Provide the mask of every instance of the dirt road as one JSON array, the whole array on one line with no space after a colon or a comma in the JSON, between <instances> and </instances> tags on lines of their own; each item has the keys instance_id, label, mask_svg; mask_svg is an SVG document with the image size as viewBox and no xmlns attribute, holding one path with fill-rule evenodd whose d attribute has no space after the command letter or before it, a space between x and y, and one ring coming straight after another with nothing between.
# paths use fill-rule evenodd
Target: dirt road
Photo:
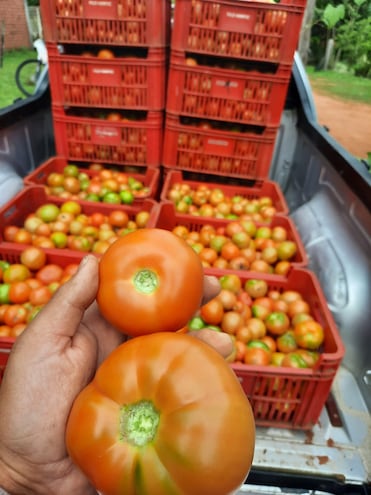
<instances>
[{"instance_id":1,"label":"dirt road","mask_svg":"<svg viewBox=\"0 0 371 495\"><path fill-rule=\"evenodd\" d=\"M315 90L313 94L317 112L319 123L329 128L329 133L346 149L357 158L366 158L368 152L371 152L371 105L368 105L355 102L350 102L335 98L322 94Z\"/></svg>"}]
</instances>

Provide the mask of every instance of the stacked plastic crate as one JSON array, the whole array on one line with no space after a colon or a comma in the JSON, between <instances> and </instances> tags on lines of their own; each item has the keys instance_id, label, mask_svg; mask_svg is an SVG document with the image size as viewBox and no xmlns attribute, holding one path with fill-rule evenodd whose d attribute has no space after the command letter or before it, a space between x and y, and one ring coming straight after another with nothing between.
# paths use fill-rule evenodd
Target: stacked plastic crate
<instances>
[{"instance_id":1,"label":"stacked plastic crate","mask_svg":"<svg viewBox=\"0 0 371 495\"><path fill-rule=\"evenodd\" d=\"M164 142L163 163L165 167L235 177L263 180L267 178L289 83L294 54L297 44L305 6L305 0L282 0L278 3L268 1L250 2L238 0L176 0L171 46Z\"/></svg>"},{"instance_id":2,"label":"stacked plastic crate","mask_svg":"<svg viewBox=\"0 0 371 495\"><path fill-rule=\"evenodd\" d=\"M153 0L42 0L41 9L45 40L48 48L50 82L52 99L56 149L58 154L70 160L134 166L159 166L161 161L167 58L170 33L170 0L158 2Z\"/></svg>"}]
</instances>

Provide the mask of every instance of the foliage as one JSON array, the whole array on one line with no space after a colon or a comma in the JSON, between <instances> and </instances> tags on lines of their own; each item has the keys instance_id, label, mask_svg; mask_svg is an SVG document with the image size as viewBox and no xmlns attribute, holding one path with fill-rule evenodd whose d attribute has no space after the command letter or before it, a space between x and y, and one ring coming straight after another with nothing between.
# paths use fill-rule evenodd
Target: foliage
<instances>
[{"instance_id":1,"label":"foliage","mask_svg":"<svg viewBox=\"0 0 371 495\"><path fill-rule=\"evenodd\" d=\"M18 89L15 82L15 74L17 66L23 61L30 58L36 58L36 54L34 50L24 49L14 50L5 52L2 66L0 69L0 111L5 107L10 105L17 99L25 97Z\"/></svg>"},{"instance_id":2,"label":"foliage","mask_svg":"<svg viewBox=\"0 0 371 495\"><path fill-rule=\"evenodd\" d=\"M344 62L350 67L355 69L358 74L368 77L370 70L371 22L371 4L366 0L331 0L330 4L328 0L317 0L312 30L311 47L311 58L310 62L319 65L325 51L327 41L331 36L335 41L336 55L335 60Z\"/></svg>"}]
</instances>

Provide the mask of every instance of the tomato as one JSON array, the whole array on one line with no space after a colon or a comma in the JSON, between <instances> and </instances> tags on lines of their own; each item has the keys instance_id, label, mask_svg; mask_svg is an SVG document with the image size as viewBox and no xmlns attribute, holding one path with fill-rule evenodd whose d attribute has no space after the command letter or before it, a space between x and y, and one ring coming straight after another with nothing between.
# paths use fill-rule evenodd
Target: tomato
<instances>
[{"instance_id":1,"label":"tomato","mask_svg":"<svg viewBox=\"0 0 371 495\"><path fill-rule=\"evenodd\" d=\"M48 286L41 286L41 287L33 289L30 294L29 298L30 302L33 306L40 306L45 304L51 299L52 295L52 293Z\"/></svg>"},{"instance_id":2,"label":"tomato","mask_svg":"<svg viewBox=\"0 0 371 495\"><path fill-rule=\"evenodd\" d=\"M235 342L236 352L235 361L243 362L246 351L246 347L245 343L239 340L236 340Z\"/></svg>"},{"instance_id":3,"label":"tomato","mask_svg":"<svg viewBox=\"0 0 371 495\"><path fill-rule=\"evenodd\" d=\"M310 307L308 303L302 299L299 299L290 303L289 303L287 312L290 318L293 318L295 315L300 314L309 314L310 312Z\"/></svg>"},{"instance_id":4,"label":"tomato","mask_svg":"<svg viewBox=\"0 0 371 495\"><path fill-rule=\"evenodd\" d=\"M265 320L265 325L269 332L274 335L282 335L289 327L290 321L286 313L277 311L269 314Z\"/></svg>"},{"instance_id":5,"label":"tomato","mask_svg":"<svg viewBox=\"0 0 371 495\"><path fill-rule=\"evenodd\" d=\"M199 330L205 327L205 323L201 317L197 316L194 316L188 323L187 328L191 331Z\"/></svg>"},{"instance_id":6,"label":"tomato","mask_svg":"<svg viewBox=\"0 0 371 495\"><path fill-rule=\"evenodd\" d=\"M236 334L237 330L241 327L243 326L244 321L242 316L239 312L235 311L229 311L225 313L224 314L221 323L221 327L223 331L229 334Z\"/></svg>"},{"instance_id":7,"label":"tomato","mask_svg":"<svg viewBox=\"0 0 371 495\"><path fill-rule=\"evenodd\" d=\"M271 312L270 310L265 304L257 303L256 304L255 300L251 307L251 310L252 316L264 320L268 317ZM263 298L258 298L261 299Z\"/></svg>"},{"instance_id":8,"label":"tomato","mask_svg":"<svg viewBox=\"0 0 371 495\"><path fill-rule=\"evenodd\" d=\"M10 302L15 303L24 303L28 301L31 292L31 288L27 282L25 281L17 281L19 282L14 282L10 285L9 294L9 298Z\"/></svg>"},{"instance_id":9,"label":"tomato","mask_svg":"<svg viewBox=\"0 0 371 495\"><path fill-rule=\"evenodd\" d=\"M285 367L302 368L306 368L308 367L306 362L302 357L301 355L295 352L291 352L287 354L286 354L281 363L281 366Z\"/></svg>"},{"instance_id":10,"label":"tomato","mask_svg":"<svg viewBox=\"0 0 371 495\"><path fill-rule=\"evenodd\" d=\"M224 310L222 302L218 298L214 298L200 308L200 315L206 324L210 325L215 325L219 324L222 320L224 314Z\"/></svg>"},{"instance_id":11,"label":"tomato","mask_svg":"<svg viewBox=\"0 0 371 495\"><path fill-rule=\"evenodd\" d=\"M210 493L221 495L235 491L244 481L252 463L255 438L255 427L251 407L233 371L220 355L207 345L186 334L158 333L132 339L121 345L102 363L93 380L76 398L67 423L66 442L68 453L97 489L107 495L148 493L153 494Z\"/></svg>"},{"instance_id":12,"label":"tomato","mask_svg":"<svg viewBox=\"0 0 371 495\"><path fill-rule=\"evenodd\" d=\"M0 284L0 304L6 304L10 302L9 298L10 284L4 283L2 284Z\"/></svg>"},{"instance_id":13,"label":"tomato","mask_svg":"<svg viewBox=\"0 0 371 495\"><path fill-rule=\"evenodd\" d=\"M322 326L317 322L313 320L304 320L296 324L294 328L294 333L296 341L299 347L310 350L315 350L320 347L324 340L324 331Z\"/></svg>"},{"instance_id":14,"label":"tomato","mask_svg":"<svg viewBox=\"0 0 371 495\"><path fill-rule=\"evenodd\" d=\"M276 340L277 348L280 352L287 353L294 351L297 349L297 345L294 334L293 330L289 330L279 336L278 336Z\"/></svg>"},{"instance_id":15,"label":"tomato","mask_svg":"<svg viewBox=\"0 0 371 495\"><path fill-rule=\"evenodd\" d=\"M265 280L257 279L250 279L245 282L244 288L247 293L253 298L263 297L267 294L268 290L268 285L266 281Z\"/></svg>"},{"instance_id":16,"label":"tomato","mask_svg":"<svg viewBox=\"0 0 371 495\"><path fill-rule=\"evenodd\" d=\"M99 284L97 300L101 312L108 321L123 332L133 336L162 331L176 331L185 325L201 305L203 293L203 269L199 257L183 239L169 231L161 229L147 229L143 228L130 233L114 242L102 256L99 266Z\"/></svg>"},{"instance_id":17,"label":"tomato","mask_svg":"<svg viewBox=\"0 0 371 495\"><path fill-rule=\"evenodd\" d=\"M262 342L267 345L269 349L272 353L275 352L276 352L277 348L276 340L272 337L268 335L266 335L260 339L261 341Z\"/></svg>"},{"instance_id":18,"label":"tomato","mask_svg":"<svg viewBox=\"0 0 371 495\"><path fill-rule=\"evenodd\" d=\"M233 309L236 304L237 300L237 298L236 294L231 291L226 289L222 289L219 293L217 297L220 301L221 302L224 309L225 310L229 310Z\"/></svg>"},{"instance_id":19,"label":"tomato","mask_svg":"<svg viewBox=\"0 0 371 495\"><path fill-rule=\"evenodd\" d=\"M48 285L53 282L60 281L63 275L63 269L62 267L58 265L53 263L49 263L40 269L36 274L36 278L40 281L45 285Z\"/></svg>"},{"instance_id":20,"label":"tomato","mask_svg":"<svg viewBox=\"0 0 371 495\"><path fill-rule=\"evenodd\" d=\"M3 271L3 281L6 283L10 283L18 281L23 281L30 277L32 275L27 267L20 263L11 264L11 265Z\"/></svg>"},{"instance_id":21,"label":"tomato","mask_svg":"<svg viewBox=\"0 0 371 495\"><path fill-rule=\"evenodd\" d=\"M11 332L11 327L7 325L0 325L0 337L9 337Z\"/></svg>"},{"instance_id":22,"label":"tomato","mask_svg":"<svg viewBox=\"0 0 371 495\"><path fill-rule=\"evenodd\" d=\"M9 336L15 338L16 338L26 329L27 325L24 321L23 323L19 323L13 326L10 331Z\"/></svg>"},{"instance_id":23,"label":"tomato","mask_svg":"<svg viewBox=\"0 0 371 495\"><path fill-rule=\"evenodd\" d=\"M258 339L264 337L266 334L266 327L264 322L258 318L250 318L246 320L246 326L249 330L251 334L251 338L254 339Z\"/></svg>"},{"instance_id":24,"label":"tomato","mask_svg":"<svg viewBox=\"0 0 371 495\"><path fill-rule=\"evenodd\" d=\"M20 259L21 263L27 267L31 270L37 270L44 266L46 262L46 256L45 251L38 247L34 246L30 246L24 250L21 254Z\"/></svg>"},{"instance_id":25,"label":"tomato","mask_svg":"<svg viewBox=\"0 0 371 495\"><path fill-rule=\"evenodd\" d=\"M302 359L306 362L307 366L311 368L314 367L317 362L319 358L319 353L314 351L310 351L305 349L298 349L294 352L299 355L300 355Z\"/></svg>"},{"instance_id":26,"label":"tomato","mask_svg":"<svg viewBox=\"0 0 371 495\"><path fill-rule=\"evenodd\" d=\"M23 323L26 321L27 315L28 314L27 310L23 305L19 304L11 304L13 305L9 305L4 314L3 318L5 325L12 327L19 323Z\"/></svg>"},{"instance_id":27,"label":"tomato","mask_svg":"<svg viewBox=\"0 0 371 495\"><path fill-rule=\"evenodd\" d=\"M241 281L237 274L230 273L230 274L223 275L219 280L221 285L222 289L229 290L236 294L240 291L241 287Z\"/></svg>"},{"instance_id":28,"label":"tomato","mask_svg":"<svg viewBox=\"0 0 371 495\"><path fill-rule=\"evenodd\" d=\"M247 347L244 358L244 363L252 365L265 366L270 364L271 358L271 352L261 347L256 347Z\"/></svg>"}]
</instances>

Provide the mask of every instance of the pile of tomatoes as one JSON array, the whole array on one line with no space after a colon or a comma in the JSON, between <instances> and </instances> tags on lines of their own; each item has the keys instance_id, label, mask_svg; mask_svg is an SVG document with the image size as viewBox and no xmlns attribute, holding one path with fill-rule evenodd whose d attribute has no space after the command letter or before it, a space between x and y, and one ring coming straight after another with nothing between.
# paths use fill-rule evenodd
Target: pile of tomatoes
<instances>
[{"instance_id":1,"label":"pile of tomatoes","mask_svg":"<svg viewBox=\"0 0 371 495\"><path fill-rule=\"evenodd\" d=\"M244 216L244 218L250 217L253 221L261 223L270 223L273 217L277 212L277 208L274 206L272 198L268 196L263 196L259 198L250 199L236 194L231 196L225 194L221 188L217 187L210 187L206 184L201 184L193 188L188 184L184 182L179 182L172 185L167 194L167 199L171 200L174 204L177 212L232 220Z\"/></svg>"},{"instance_id":2,"label":"pile of tomatoes","mask_svg":"<svg viewBox=\"0 0 371 495\"><path fill-rule=\"evenodd\" d=\"M41 248L30 246L21 252L19 263L10 263L0 259L0 337L11 337L15 338L22 333L28 324L51 298L54 292L76 272L79 262L70 262L63 267L58 264L49 262L45 253Z\"/></svg>"},{"instance_id":3,"label":"pile of tomatoes","mask_svg":"<svg viewBox=\"0 0 371 495\"><path fill-rule=\"evenodd\" d=\"M110 244L126 233L137 229L146 227L151 213L140 209L136 214L130 215L123 209L114 209L105 213L97 211L90 214L85 214L81 205L78 201L68 200L59 205L52 203L46 203L40 206L26 217L21 227L14 225L9 225L4 228L3 237L5 241L37 246L43 248L53 248L66 249L101 254L106 251Z\"/></svg>"},{"instance_id":4,"label":"pile of tomatoes","mask_svg":"<svg viewBox=\"0 0 371 495\"><path fill-rule=\"evenodd\" d=\"M141 181L126 173L118 170L105 168L100 164L90 164L87 171L78 168L76 165L70 163L64 167L62 172L52 172L46 176L46 188L47 194L67 199L79 200L80 199L89 201L100 202L111 204L132 204L134 199L148 197L150 190Z\"/></svg>"},{"instance_id":5,"label":"pile of tomatoes","mask_svg":"<svg viewBox=\"0 0 371 495\"><path fill-rule=\"evenodd\" d=\"M290 269L298 251L297 243L289 238L288 230L282 226L261 226L249 218L243 216L238 219L219 226L215 226L205 222L199 231L192 230L184 225L179 224L172 229L173 233L182 237L189 243L199 255L204 266L221 269L238 270L245 270L282 275L286 275Z\"/></svg>"},{"instance_id":6,"label":"pile of tomatoes","mask_svg":"<svg viewBox=\"0 0 371 495\"><path fill-rule=\"evenodd\" d=\"M320 350L324 340L324 327L314 318L309 304L299 291L289 289L281 290L271 289L267 280L253 278L243 281L235 274L226 274L221 277L220 281L222 289L219 295L200 308L199 314L188 323L188 330L198 330L205 327L210 327L218 331L226 332L232 336L235 348L229 360L233 362L240 362L249 365L270 365L301 368L312 368L318 360Z\"/></svg>"}]
</instances>

